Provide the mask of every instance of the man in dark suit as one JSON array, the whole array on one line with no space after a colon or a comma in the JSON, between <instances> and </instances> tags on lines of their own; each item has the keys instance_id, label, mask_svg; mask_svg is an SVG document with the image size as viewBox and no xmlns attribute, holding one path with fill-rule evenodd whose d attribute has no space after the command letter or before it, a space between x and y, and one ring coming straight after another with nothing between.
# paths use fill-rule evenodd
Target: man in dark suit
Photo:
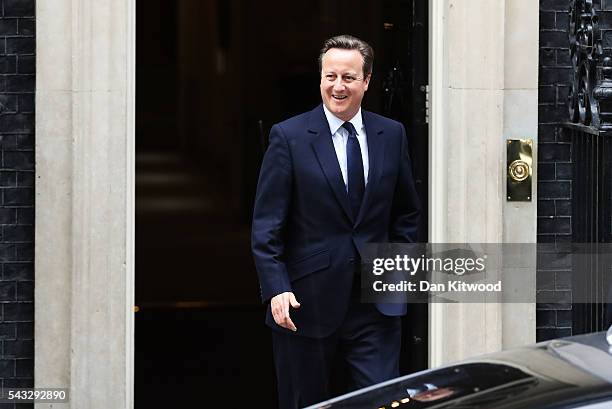
<instances>
[{"instance_id":1,"label":"man in dark suit","mask_svg":"<svg viewBox=\"0 0 612 409\"><path fill-rule=\"evenodd\" d=\"M330 398L330 376L333 361L340 356L347 365L351 390L398 377L401 330L399 316L406 314L406 304L367 304L359 302L359 266L365 243L383 242L413 242L416 238L419 204L413 181L405 131L400 123L360 109L372 74L373 50L368 44L354 37L344 35L326 40L319 58L321 77L320 89L323 103L311 111L274 125L270 133L270 143L262 164L255 203L252 231L252 249L260 283L262 300L269 303L266 322L272 329L273 347L281 408L292 408L315 403Z\"/></svg>"}]
</instances>

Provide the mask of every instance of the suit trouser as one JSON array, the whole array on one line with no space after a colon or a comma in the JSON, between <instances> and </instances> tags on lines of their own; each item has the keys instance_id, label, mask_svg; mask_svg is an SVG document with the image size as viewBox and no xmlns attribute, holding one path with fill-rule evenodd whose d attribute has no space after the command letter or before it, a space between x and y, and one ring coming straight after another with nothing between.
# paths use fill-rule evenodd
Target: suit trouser
<instances>
[{"instance_id":1,"label":"suit trouser","mask_svg":"<svg viewBox=\"0 0 612 409\"><path fill-rule=\"evenodd\" d=\"M353 297L343 324L332 335L319 339L272 331L273 347L278 384L279 404L280 409L290 409L307 406L331 398L331 376L336 358L342 358L348 370L348 382L349 390L354 390L384 381L399 376L399 360L401 336L401 322L399 317L388 317L380 313L373 304L362 304Z\"/></svg>"}]
</instances>

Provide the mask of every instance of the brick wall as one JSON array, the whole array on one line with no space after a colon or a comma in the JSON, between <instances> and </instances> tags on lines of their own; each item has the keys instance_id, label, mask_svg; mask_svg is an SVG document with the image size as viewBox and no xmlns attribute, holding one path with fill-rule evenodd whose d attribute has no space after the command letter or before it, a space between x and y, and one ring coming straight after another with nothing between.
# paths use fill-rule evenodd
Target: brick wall
<instances>
[{"instance_id":1,"label":"brick wall","mask_svg":"<svg viewBox=\"0 0 612 409\"><path fill-rule=\"evenodd\" d=\"M567 100L571 71L567 31L569 0L540 0L539 71L538 180L538 202L537 239L539 243L571 242L571 181L572 177L571 148L569 137L557 124L568 121ZM552 338L571 335L571 304L568 300L569 290L568 282L569 266L558 262L551 263L545 256L538 261L537 285L538 291L555 291L560 303L552 304L537 304L537 340L540 341Z\"/></svg>"},{"instance_id":2,"label":"brick wall","mask_svg":"<svg viewBox=\"0 0 612 409\"><path fill-rule=\"evenodd\" d=\"M2 165L0 172L1 205L0 210L0 266L2 273L0 284L1 319L0 324L0 379L3 387L33 387L33 314L34 206L34 103L35 79L35 0L2 0L0 23L0 146ZM16 407L34 407L22 404ZM0 407L11 408L12 404Z\"/></svg>"}]
</instances>

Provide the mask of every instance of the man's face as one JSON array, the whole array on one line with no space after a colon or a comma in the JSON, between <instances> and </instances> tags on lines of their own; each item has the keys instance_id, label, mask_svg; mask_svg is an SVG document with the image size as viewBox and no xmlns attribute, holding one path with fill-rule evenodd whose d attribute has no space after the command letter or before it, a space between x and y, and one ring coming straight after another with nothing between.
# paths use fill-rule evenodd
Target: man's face
<instances>
[{"instance_id":1,"label":"man's face","mask_svg":"<svg viewBox=\"0 0 612 409\"><path fill-rule=\"evenodd\" d=\"M368 88L370 76L364 78L363 71L363 59L359 51L333 48L325 53L322 59L322 69L320 87L323 102L329 111L342 120L347 121L351 119L358 111L365 92Z\"/></svg>"}]
</instances>

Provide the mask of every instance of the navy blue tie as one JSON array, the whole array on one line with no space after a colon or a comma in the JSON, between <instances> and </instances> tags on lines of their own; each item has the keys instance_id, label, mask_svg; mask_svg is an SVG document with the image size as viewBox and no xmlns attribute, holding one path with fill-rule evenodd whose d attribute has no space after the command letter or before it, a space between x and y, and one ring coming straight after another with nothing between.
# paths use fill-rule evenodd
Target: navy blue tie
<instances>
[{"instance_id":1,"label":"navy blue tie","mask_svg":"<svg viewBox=\"0 0 612 409\"><path fill-rule=\"evenodd\" d=\"M359 141L357 138L357 133L353 125L349 122L346 122L341 126L349 132L349 136L346 147L347 159L347 182L349 200L354 217L356 220L363 199L365 188L364 169Z\"/></svg>"}]
</instances>

